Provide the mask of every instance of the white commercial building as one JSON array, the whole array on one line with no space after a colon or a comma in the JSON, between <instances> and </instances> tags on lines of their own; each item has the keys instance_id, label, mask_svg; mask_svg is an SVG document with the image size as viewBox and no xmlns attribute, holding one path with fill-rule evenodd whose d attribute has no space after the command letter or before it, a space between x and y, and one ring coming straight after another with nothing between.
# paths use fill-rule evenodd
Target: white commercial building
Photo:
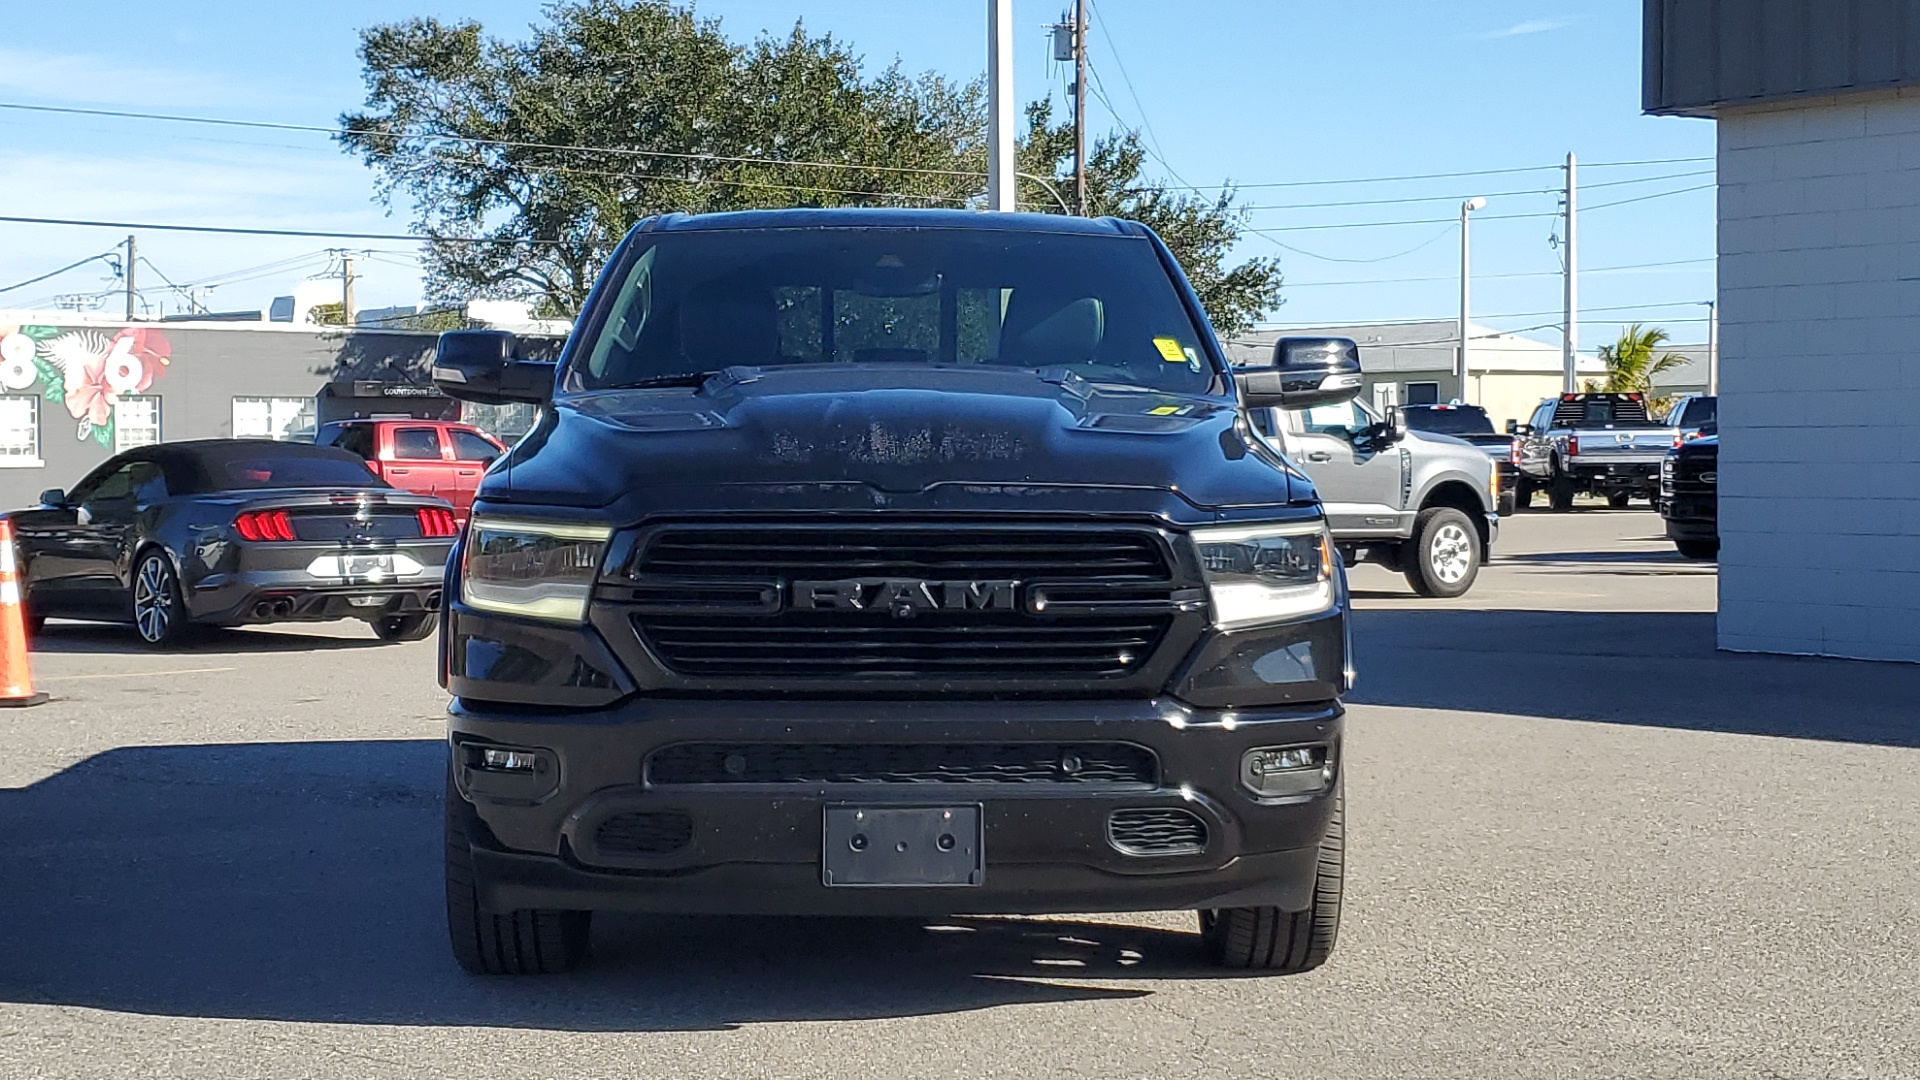
<instances>
[{"instance_id":1,"label":"white commercial building","mask_svg":"<svg viewBox=\"0 0 1920 1080\"><path fill-rule=\"evenodd\" d=\"M1718 640L1723 649L1920 661L1920 361L1920 9L1903 0L1646 0L1645 105L1651 113L1712 117L1718 124L1720 372L1719 528L1721 541Z\"/></svg>"}]
</instances>

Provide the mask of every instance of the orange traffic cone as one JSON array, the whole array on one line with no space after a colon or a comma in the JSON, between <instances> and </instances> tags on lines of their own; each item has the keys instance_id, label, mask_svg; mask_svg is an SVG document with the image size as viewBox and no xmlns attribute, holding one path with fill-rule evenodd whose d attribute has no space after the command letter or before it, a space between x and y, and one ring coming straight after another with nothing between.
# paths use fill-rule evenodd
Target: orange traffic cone
<instances>
[{"instance_id":1,"label":"orange traffic cone","mask_svg":"<svg viewBox=\"0 0 1920 1080\"><path fill-rule=\"evenodd\" d=\"M17 707L37 705L48 701L48 694L33 691L27 646L27 637L22 605L22 594L11 519L0 517L0 707Z\"/></svg>"}]
</instances>

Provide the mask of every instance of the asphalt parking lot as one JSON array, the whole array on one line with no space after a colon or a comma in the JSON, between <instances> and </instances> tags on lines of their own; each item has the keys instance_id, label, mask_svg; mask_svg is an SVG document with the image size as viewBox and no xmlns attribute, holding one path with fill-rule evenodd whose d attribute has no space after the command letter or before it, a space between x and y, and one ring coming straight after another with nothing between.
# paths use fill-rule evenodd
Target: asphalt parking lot
<instances>
[{"instance_id":1,"label":"asphalt parking lot","mask_svg":"<svg viewBox=\"0 0 1920 1080\"><path fill-rule=\"evenodd\" d=\"M152 654L119 631L56 623L36 645L35 674L55 702L0 717L0 1077L835 1077L1915 1077L1920 1065L1920 669L1713 653L1713 567L1679 560L1647 510L1510 518L1495 562L1465 599L1423 602L1379 567L1356 569L1360 669L1348 740L1349 888L1340 946L1328 967L1301 977L1224 978L1202 964L1191 915L902 922L604 918L592 967L563 979L470 979L448 957L439 894L440 711L431 643L380 646L363 630L233 632L189 653Z\"/></svg>"}]
</instances>

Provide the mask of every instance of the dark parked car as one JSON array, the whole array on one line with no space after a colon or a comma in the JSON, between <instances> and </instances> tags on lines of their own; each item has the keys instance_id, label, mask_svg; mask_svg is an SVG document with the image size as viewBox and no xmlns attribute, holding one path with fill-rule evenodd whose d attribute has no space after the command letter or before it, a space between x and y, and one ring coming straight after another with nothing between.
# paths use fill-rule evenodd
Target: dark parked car
<instances>
[{"instance_id":1,"label":"dark parked car","mask_svg":"<svg viewBox=\"0 0 1920 1080\"><path fill-rule=\"evenodd\" d=\"M49 490L39 507L12 512L30 627L50 616L131 623L143 640L158 647L180 643L196 623L217 626L353 618L367 621L382 640L416 640L432 634L446 563L457 532L450 504L398 491L371 473L364 462L345 450L266 440L203 440L146 446L111 457L69 491Z\"/></svg>"},{"instance_id":2,"label":"dark parked car","mask_svg":"<svg viewBox=\"0 0 1920 1080\"><path fill-rule=\"evenodd\" d=\"M1697 437L1684 442L1669 453L1662 466L1660 512L1666 523L1667 534L1682 555L1694 559L1715 559L1719 549L1717 526L1717 425L1709 422Z\"/></svg>"},{"instance_id":3,"label":"dark parked car","mask_svg":"<svg viewBox=\"0 0 1920 1080\"><path fill-rule=\"evenodd\" d=\"M1343 883L1342 704L1350 678L1345 578L1314 485L1251 430L1246 412L1350 401L1363 386L1356 344L1343 338L1281 339L1271 368L1232 373L1192 289L1165 244L1139 223L1052 215L863 209L766 211L643 220L613 252L556 367L523 359L512 334L472 330L442 335L432 371L440 388L464 400L542 402L540 422L485 476L448 585L441 676L452 693L444 874L452 952L470 972L561 971L584 956L593 911L901 916L1185 909L1198 911L1202 941L1219 964L1286 972L1318 967L1334 948Z\"/></svg>"},{"instance_id":4,"label":"dark parked car","mask_svg":"<svg viewBox=\"0 0 1920 1080\"><path fill-rule=\"evenodd\" d=\"M1511 516L1517 507L1517 436L1496 431L1489 414L1480 406L1450 403L1401 406L1401 410L1411 430L1450 436L1476 446L1494 462L1497 469L1497 509L1500 516Z\"/></svg>"}]
</instances>

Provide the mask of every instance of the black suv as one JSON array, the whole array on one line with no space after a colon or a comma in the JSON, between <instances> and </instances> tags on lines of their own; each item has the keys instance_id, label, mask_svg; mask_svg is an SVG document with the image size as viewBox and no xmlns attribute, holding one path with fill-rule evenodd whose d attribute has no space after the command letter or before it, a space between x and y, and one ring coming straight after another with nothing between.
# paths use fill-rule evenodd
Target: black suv
<instances>
[{"instance_id":1,"label":"black suv","mask_svg":"<svg viewBox=\"0 0 1920 1080\"><path fill-rule=\"evenodd\" d=\"M1157 237L1137 223L1030 215L836 209L661 217L637 225L610 259L557 366L517 359L512 335L477 330L442 336L434 379L456 398L541 403L541 421L484 479L449 585L440 667L452 703L446 827L447 910L455 956L472 972L561 971L584 956L591 911L888 915L1196 909L1211 953L1225 965L1295 971L1320 965L1334 946L1342 887L1342 705L1350 675L1345 581L1312 486L1248 428L1241 406L1294 407L1351 399L1361 386L1356 349L1344 339L1289 339L1276 347L1276 366L1234 377L1180 268Z\"/></svg>"}]
</instances>

